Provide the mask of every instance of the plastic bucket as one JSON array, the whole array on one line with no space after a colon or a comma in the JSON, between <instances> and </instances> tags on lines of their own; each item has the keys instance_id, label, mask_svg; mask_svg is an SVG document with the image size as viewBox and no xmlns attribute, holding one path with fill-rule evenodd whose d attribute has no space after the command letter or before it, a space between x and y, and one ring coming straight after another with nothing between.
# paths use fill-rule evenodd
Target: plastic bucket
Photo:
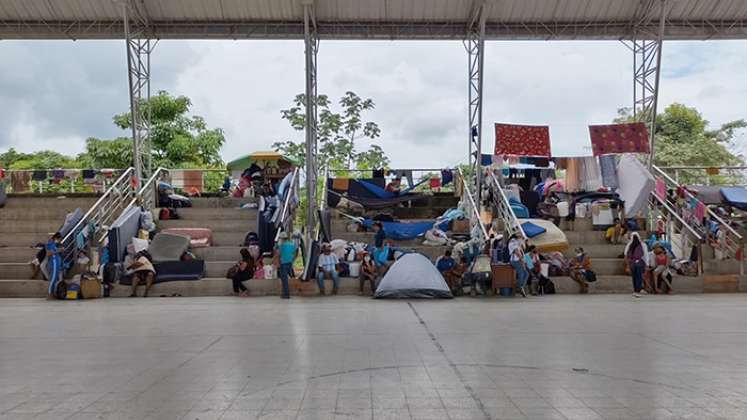
<instances>
[{"instance_id":1,"label":"plastic bucket","mask_svg":"<svg viewBox=\"0 0 747 420\"><path fill-rule=\"evenodd\" d=\"M350 262L348 263L349 269L349 276L352 277L358 277L360 272L361 263L359 262Z\"/></svg>"},{"instance_id":2,"label":"plastic bucket","mask_svg":"<svg viewBox=\"0 0 747 420\"><path fill-rule=\"evenodd\" d=\"M270 265L266 265L262 268L264 268L264 278L267 279L271 279L275 278L275 270L274 266Z\"/></svg>"}]
</instances>

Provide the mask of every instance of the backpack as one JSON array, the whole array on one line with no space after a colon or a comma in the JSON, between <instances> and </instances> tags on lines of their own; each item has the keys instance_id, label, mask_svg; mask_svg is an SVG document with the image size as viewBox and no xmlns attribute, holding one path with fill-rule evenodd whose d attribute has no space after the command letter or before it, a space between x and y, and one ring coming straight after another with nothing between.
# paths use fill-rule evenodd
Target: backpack
<instances>
[{"instance_id":1,"label":"backpack","mask_svg":"<svg viewBox=\"0 0 747 420\"><path fill-rule=\"evenodd\" d=\"M61 280L59 280L55 287L54 294L56 298L61 300L65 300L67 295L67 286L65 282Z\"/></svg>"},{"instance_id":2,"label":"backpack","mask_svg":"<svg viewBox=\"0 0 747 420\"><path fill-rule=\"evenodd\" d=\"M165 208L161 208L159 212L159 220L169 220L170 218L170 213L169 209L164 207Z\"/></svg>"},{"instance_id":3,"label":"backpack","mask_svg":"<svg viewBox=\"0 0 747 420\"><path fill-rule=\"evenodd\" d=\"M548 295L552 294L556 294L555 286L553 282L552 281L548 279L548 280L544 286L543 285L543 290L544 294L548 294Z\"/></svg>"},{"instance_id":4,"label":"backpack","mask_svg":"<svg viewBox=\"0 0 747 420\"><path fill-rule=\"evenodd\" d=\"M593 271L589 270L585 270L584 273L585 278L587 282L587 283L596 282L597 280L596 274Z\"/></svg>"}]
</instances>

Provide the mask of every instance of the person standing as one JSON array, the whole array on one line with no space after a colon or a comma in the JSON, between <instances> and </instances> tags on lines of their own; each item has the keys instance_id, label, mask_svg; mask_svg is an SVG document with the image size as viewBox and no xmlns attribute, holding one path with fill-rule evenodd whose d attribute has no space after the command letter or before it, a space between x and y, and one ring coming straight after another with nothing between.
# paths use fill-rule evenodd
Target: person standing
<instances>
[{"instance_id":1,"label":"person standing","mask_svg":"<svg viewBox=\"0 0 747 420\"><path fill-rule=\"evenodd\" d=\"M385 238L385 233L382 222L378 221L374 221L373 228L375 232L374 241L374 245L375 249L381 249L383 246Z\"/></svg>"},{"instance_id":2,"label":"person standing","mask_svg":"<svg viewBox=\"0 0 747 420\"><path fill-rule=\"evenodd\" d=\"M523 245L521 239L520 241L515 233L509 238L508 249L510 256L510 263L514 269L516 277L517 286L521 295L526 298L527 297L525 289L529 274L525 266L524 259Z\"/></svg>"},{"instance_id":3,"label":"person standing","mask_svg":"<svg viewBox=\"0 0 747 420\"><path fill-rule=\"evenodd\" d=\"M322 253L319 257L318 261L317 278L317 282L321 296L325 296L325 286L324 281L326 276L329 275L333 282L332 296L338 294L339 276L337 272L337 266L339 261L336 255L332 253L330 244L323 244Z\"/></svg>"},{"instance_id":4,"label":"person standing","mask_svg":"<svg viewBox=\"0 0 747 420\"><path fill-rule=\"evenodd\" d=\"M637 232L633 232L630 240L626 246L624 254L631 273L633 285L633 296L637 298L640 297L643 283L643 274L646 267L646 257L648 253L647 246L640 238Z\"/></svg>"},{"instance_id":5,"label":"person standing","mask_svg":"<svg viewBox=\"0 0 747 420\"><path fill-rule=\"evenodd\" d=\"M47 299L50 300L55 299L55 294L56 288L60 281L62 281L63 271L61 253L60 247L62 239L61 233L57 232L47 241L45 247L46 253L46 257L48 261L48 269L49 277L48 294Z\"/></svg>"},{"instance_id":6,"label":"person standing","mask_svg":"<svg viewBox=\"0 0 747 420\"><path fill-rule=\"evenodd\" d=\"M286 231L279 234L280 243L277 247L279 256L279 274L282 286L282 291L281 298L286 299L290 299L289 288L289 276L293 276L293 263L297 256L298 252L298 248L293 240L290 240Z\"/></svg>"}]
</instances>

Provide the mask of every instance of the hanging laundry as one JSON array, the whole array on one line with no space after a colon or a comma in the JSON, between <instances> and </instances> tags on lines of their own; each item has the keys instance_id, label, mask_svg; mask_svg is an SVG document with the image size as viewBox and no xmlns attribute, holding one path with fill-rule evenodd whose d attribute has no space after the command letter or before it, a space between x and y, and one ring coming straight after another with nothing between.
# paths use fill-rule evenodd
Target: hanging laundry
<instances>
[{"instance_id":1,"label":"hanging laundry","mask_svg":"<svg viewBox=\"0 0 747 420\"><path fill-rule=\"evenodd\" d=\"M580 159L581 167L580 173L581 189L584 191L592 192L597 191L603 186L600 169L596 158L589 156Z\"/></svg>"},{"instance_id":2,"label":"hanging laundry","mask_svg":"<svg viewBox=\"0 0 747 420\"><path fill-rule=\"evenodd\" d=\"M63 177L69 179L77 179L80 174L80 171L78 170L64 170L63 173Z\"/></svg>"},{"instance_id":3,"label":"hanging laundry","mask_svg":"<svg viewBox=\"0 0 747 420\"><path fill-rule=\"evenodd\" d=\"M563 170L567 169L568 162L568 158L553 158L552 160L554 161L556 169Z\"/></svg>"},{"instance_id":4,"label":"hanging laundry","mask_svg":"<svg viewBox=\"0 0 747 420\"><path fill-rule=\"evenodd\" d=\"M5 172L4 169L0 168L0 180L3 180L5 176Z\"/></svg>"},{"instance_id":5,"label":"hanging laundry","mask_svg":"<svg viewBox=\"0 0 747 420\"><path fill-rule=\"evenodd\" d=\"M416 184L414 182L412 170L399 170L395 172L395 176L398 178L406 178L410 187L412 187Z\"/></svg>"},{"instance_id":6,"label":"hanging laundry","mask_svg":"<svg viewBox=\"0 0 747 420\"><path fill-rule=\"evenodd\" d=\"M707 175L712 176L718 175L719 173L719 169L714 167L709 167L711 168L706 168L706 171Z\"/></svg>"},{"instance_id":7,"label":"hanging laundry","mask_svg":"<svg viewBox=\"0 0 747 420\"><path fill-rule=\"evenodd\" d=\"M436 177L431 177L429 183L431 189L436 189L441 187L441 183L440 179Z\"/></svg>"},{"instance_id":8,"label":"hanging laundry","mask_svg":"<svg viewBox=\"0 0 747 420\"><path fill-rule=\"evenodd\" d=\"M565 177L565 182L564 184L566 192L574 193L579 192L581 187L579 179L580 179L580 165L578 159L574 158L568 158L566 162Z\"/></svg>"},{"instance_id":9,"label":"hanging laundry","mask_svg":"<svg viewBox=\"0 0 747 420\"><path fill-rule=\"evenodd\" d=\"M490 166L492 163L492 155L484 154L482 154L481 157L481 163L480 161L481 166Z\"/></svg>"},{"instance_id":10,"label":"hanging laundry","mask_svg":"<svg viewBox=\"0 0 747 420\"><path fill-rule=\"evenodd\" d=\"M648 133L644 123L635 123L603 125L590 125L589 129L592 147L594 156L611 154L634 153L650 153L649 144Z\"/></svg>"},{"instance_id":11,"label":"hanging laundry","mask_svg":"<svg viewBox=\"0 0 747 420\"><path fill-rule=\"evenodd\" d=\"M32 172L32 180L35 181L44 181L47 179L48 175L47 171L41 170L37 170Z\"/></svg>"},{"instance_id":12,"label":"hanging laundry","mask_svg":"<svg viewBox=\"0 0 747 420\"><path fill-rule=\"evenodd\" d=\"M527 156L544 157L550 157L550 149L549 126L535 126L521 125L501 124L495 123L495 147L494 154L499 155Z\"/></svg>"},{"instance_id":13,"label":"hanging laundry","mask_svg":"<svg viewBox=\"0 0 747 420\"><path fill-rule=\"evenodd\" d=\"M89 184L95 183L95 178L96 174L95 170L91 169L87 169L82 171L83 181L84 183Z\"/></svg>"},{"instance_id":14,"label":"hanging laundry","mask_svg":"<svg viewBox=\"0 0 747 420\"><path fill-rule=\"evenodd\" d=\"M619 188L619 184L618 180L616 159L614 155L605 155L599 157L599 161L602 178L603 185L608 188L615 190Z\"/></svg>"},{"instance_id":15,"label":"hanging laundry","mask_svg":"<svg viewBox=\"0 0 747 420\"><path fill-rule=\"evenodd\" d=\"M706 211L706 207L703 202L697 201L697 203L695 209L695 217L699 223L702 222L705 216Z\"/></svg>"},{"instance_id":16,"label":"hanging laundry","mask_svg":"<svg viewBox=\"0 0 747 420\"><path fill-rule=\"evenodd\" d=\"M383 169L374 169L373 172L373 178L384 178L385 176L385 170Z\"/></svg>"},{"instance_id":17,"label":"hanging laundry","mask_svg":"<svg viewBox=\"0 0 747 420\"><path fill-rule=\"evenodd\" d=\"M10 173L11 187L14 193L22 193L28 191L31 178L31 173L27 171L11 171Z\"/></svg>"},{"instance_id":18,"label":"hanging laundry","mask_svg":"<svg viewBox=\"0 0 747 420\"><path fill-rule=\"evenodd\" d=\"M655 182L655 192L656 196L662 200L665 200L667 195L666 191L666 187L664 182L661 178L657 178Z\"/></svg>"},{"instance_id":19,"label":"hanging laundry","mask_svg":"<svg viewBox=\"0 0 747 420\"><path fill-rule=\"evenodd\" d=\"M113 177L114 174L114 170L112 169L101 169L100 172L104 177L109 178Z\"/></svg>"},{"instance_id":20,"label":"hanging laundry","mask_svg":"<svg viewBox=\"0 0 747 420\"><path fill-rule=\"evenodd\" d=\"M198 193L202 192L203 188L203 172L200 170L185 170L183 174L184 184L184 191L190 191L192 195L196 192Z\"/></svg>"},{"instance_id":21,"label":"hanging laundry","mask_svg":"<svg viewBox=\"0 0 747 420\"><path fill-rule=\"evenodd\" d=\"M441 171L441 186L445 186L452 182L453 178L453 174L451 170L445 169Z\"/></svg>"},{"instance_id":22,"label":"hanging laundry","mask_svg":"<svg viewBox=\"0 0 747 420\"><path fill-rule=\"evenodd\" d=\"M56 185L60 184L64 176L64 170L57 169L50 172L52 172L52 178L51 183Z\"/></svg>"},{"instance_id":23,"label":"hanging laundry","mask_svg":"<svg viewBox=\"0 0 747 420\"><path fill-rule=\"evenodd\" d=\"M549 167L549 159L547 158L529 158L529 163L534 165L535 167L540 168L545 168Z\"/></svg>"}]
</instances>

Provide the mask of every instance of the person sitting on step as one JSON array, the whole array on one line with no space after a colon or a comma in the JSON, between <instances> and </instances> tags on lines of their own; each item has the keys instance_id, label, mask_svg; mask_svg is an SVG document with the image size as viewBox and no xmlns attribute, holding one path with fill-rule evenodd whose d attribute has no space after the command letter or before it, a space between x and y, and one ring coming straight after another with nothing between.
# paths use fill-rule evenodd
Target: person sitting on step
<instances>
[{"instance_id":1,"label":"person sitting on step","mask_svg":"<svg viewBox=\"0 0 747 420\"><path fill-rule=\"evenodd\" d=\"M579 247L575 249L576 255L570 260L570 277L580 285L580 293L584 294L588 293L588 283L586 279L586 272L591 269L591 259L585 252L583 248Z\"/></svg>"},{"instance_id":2,"label":"person sitting on step","mask_svg":"<svg viewBox=\"0 0 747 420\"><path fill-rule=\"evenodd\" d=\"M362 258L359 275L359 281L360 285L359 294L363 296L366 281L370 282L371 295L375 294L376 288L376 281L377 273L376 266L373 260L367 251L362 251Z\"/></svg>"},{"instance_id":3,"label":"person sitting on step","mask_svg":"<svg viewBox=\"0 0 747 420\"><path fill-rule=\"evenodd\" d=\"M130 297L137 297L137 288L141 282L145 282L146 288L143 297L147 297L150 289L154 282L156 273L150 255L147 251L139 251L134 257L132 262L127 269L130 275L132 291Z\"/></svg>"},{"instance_id":4,"label":"person sitting on step","mask_svg":"<svg viewBox=\"0 0 747 420\"><path fill-rule=\"evenodd\" d=\"M621 221L620 218L615 218L613 226L609 227L605 232L605 237L606 241L612 244L616 245L620 243L626 233L626 230Z\"/></svg>"},{"instance_id":5,"label":"person sitting on step","mask_svg":"<svg viewBox=\"0 0 747 420\"><path fill-rule=\"evenodd\" d=\"M317 276L317 282L319 289L320 295L325 296L325 286L324 281L327 276L331 277L333 284L332 296L338 294L339 280L339 275L337 271L337 266L339 263L338 257L333 253L330 244L325 243L322 247L322 253L319 257L318 261Z\"/></svg>"}]
</instances>

